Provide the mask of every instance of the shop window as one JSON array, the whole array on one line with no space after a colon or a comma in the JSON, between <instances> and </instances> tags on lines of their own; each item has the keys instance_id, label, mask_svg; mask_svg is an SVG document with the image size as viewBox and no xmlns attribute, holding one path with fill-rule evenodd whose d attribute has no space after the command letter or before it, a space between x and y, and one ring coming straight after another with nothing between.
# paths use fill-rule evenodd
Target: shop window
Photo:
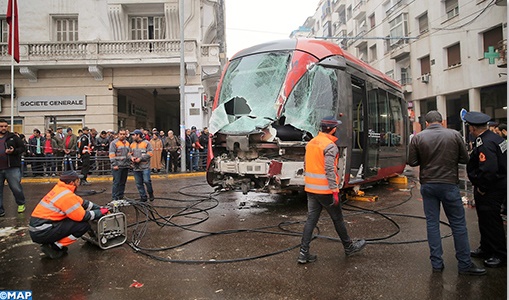
<instances>
[{"instance_id":1,"label":"shop window","mask_svg":"<svg viewBox=\"0 0 509 300\"><path fill-rule=\"evenodd\" d=\"M78 131L78 130L82 128L84 123L84 117L78 116L66 117L68 116L46 116L45 121L45 129L50 128L54 130L55 131L57 127L63 127L64 129L64 133L66 133L66 129L65 128L72 128L75 135L77 135ZM30 127L29 130L31 130Z\"/></svg>"}]
</instances>

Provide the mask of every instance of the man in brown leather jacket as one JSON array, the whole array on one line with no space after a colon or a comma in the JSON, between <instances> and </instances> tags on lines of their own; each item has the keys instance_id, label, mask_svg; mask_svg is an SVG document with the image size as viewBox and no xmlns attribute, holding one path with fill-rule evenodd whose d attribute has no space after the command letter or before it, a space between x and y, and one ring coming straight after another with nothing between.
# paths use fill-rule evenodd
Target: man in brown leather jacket
<instances>
[{"instance_id":1,"label":"man in brown leather jacket","mask_svg":"<svg viewBox=\"0 0 509 300\"><path fill-rule=\"evenodd\" d=\"M424 211L426 217L427 233L431 261L433 272L442 272L444 268L442 256L443 252L442 248L440 230L440 203L442 205L451 227L453 235L459 274L468 275L485 275L487 270L477 267L470 259L470 248L463 205L458 185L459 181L458 174L458 163L468 163L468 154L461 136L458 131L442 127L442 115L437 111L429 111L425 117L427 128L418 134L414 136L410 144L407 164L411 166L420 166L419 180L420 180Z\"/></svg>"}]
</instances>

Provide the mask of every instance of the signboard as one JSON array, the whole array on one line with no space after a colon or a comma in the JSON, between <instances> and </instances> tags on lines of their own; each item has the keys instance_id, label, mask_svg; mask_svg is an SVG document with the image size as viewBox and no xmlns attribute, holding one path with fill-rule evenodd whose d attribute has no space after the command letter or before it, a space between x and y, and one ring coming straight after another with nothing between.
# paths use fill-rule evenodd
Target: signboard
<instances>
[{"instance_id":1,"label":"signboard","mask_svg":"<svg viewBox=\"0 0 509 300\"><path fill-rule=\"evenodd\" d=\"M86 95L81 95L79 96L41 96L19 97L17 99L18 112L41 111L61 111L82 110L86 110Z\"/></svg>"}]
</instances>

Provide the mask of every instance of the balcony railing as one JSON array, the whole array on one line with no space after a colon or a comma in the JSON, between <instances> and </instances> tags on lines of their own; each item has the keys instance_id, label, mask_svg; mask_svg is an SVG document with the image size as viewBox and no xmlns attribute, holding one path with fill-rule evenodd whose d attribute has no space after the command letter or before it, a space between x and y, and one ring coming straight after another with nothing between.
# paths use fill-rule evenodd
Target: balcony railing
<instances>
[{"instance_id":1,"label":"balcony railing","mask_svg":"<svg viewBox=\"0 0 509 300\"><path fill-rule=\"evenodd\" d=\"M144 60L173 61L178 62L180 55L180 40L141 40L139 41L97 41L75 42L44 42L20 44L20 55L21 65L45 64L45 62L71 64L75 61L82 60L101 60L104 64L108 64L109 59L112 63L119 64L119 59L132 60ZM185 40L185 54L186 60L196 61L200 62L203 59L209 63L216 62L219 64L218 45L214 44L203 45L198 50L196 40ZM10 60L7 43L0 43L0 62L6 62Z\"/></svg>"}]
</instances>

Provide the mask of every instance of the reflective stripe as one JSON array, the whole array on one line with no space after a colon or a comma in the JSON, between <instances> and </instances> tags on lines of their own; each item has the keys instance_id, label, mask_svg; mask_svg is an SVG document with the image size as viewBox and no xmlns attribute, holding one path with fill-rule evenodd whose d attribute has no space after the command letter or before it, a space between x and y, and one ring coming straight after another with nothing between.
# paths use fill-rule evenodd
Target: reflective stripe
<instances>
[{"instance_id":1,"label":"reflective stripe","mask_svg":"<svg viewBox=\"0 0 509 300\"><path fill-rule=\"evenodd\" d=\"M54 197L50 202L52 204L56 202L58 200L65 195L69 193L71 193L71 191L66 189L66 190L63 191Z\"/></svg>"},{"instance_id":2,"label":"reflective stripe","mask_svg":"<svg viewBox=\"0 0 509 300\"><path fill-rule=\"evenodd\" d=\"M327 179L325 174L320 174L307 172L306 171L305 176L313 178L323 179Z\"/></svg>"},{"instance_id":3,"label":"reflective stripe","mask_svg":"<svg viewBox=\"0 0 509 300\"><path fill-rule=\"evenodd\" d=\"M310 189L317 190L330 191L330 188L328 186L318 185L316 185L307 183L306 182L305 187Z\"/></svg>"},{"instance_id":4,"label":"reflective stripe","mask_svg":"<svg viewBox=\"0 0 509 300\"><path fill-rule=\"evenodd\" d=\"M61 215L65 215L65 213L63 211L56 207L54 205L55 202L67 194L72 192L69 190L65 190L63 191L57 195L48 203L41 201L40 204L44 207L48 209Z\"/></svg>"},{"instance_id":5,"label":"reflective stripe","mask_svg":"<svg viewBox=\"0 0 509 300\"><path fill-rule=\"evenodd\" d=\"M92 210L87 212L90 213L91 217L90 216L90 220L94 220L95 218L95 212Z\"/></svg>"},{"instance_id":6,"label":"reflective stripe","mask_svg":"<svg viewBox=\"0 0 509 300\"><path fill-rule=\"evenodd\" d=\"M43 231L47 229L47 228L51 228L52 226L52 224L44 224L39 226L33 227L34 226L29 226L29 231L35 232L39 231Z\"/></svg>"},{"instance_id":7,"label":"reflective stripe","mask_svg":"<svg viewBox=\"0 0 509 300\"><path fill-rule=\"evenodd\" d=\"M90 201L88 201L88 208L87 206L86 210L91 210L93 207L93 203Z\"/></svg>"},{"instance_id":8,"label":"reflective stripe","mask_svg":"<svg viewBox=\"0 0 509 300\"><path fill-rule=\"evenodd\" d=\"M80 207L82 206L78 203L77 203L71 207L67 210L65 211L66 215L68 215Z\"/></svg>"},{"instance_id":9,"label":"reflective stripe","mask_svg":"<svg viewBox=\"0 0 509 300\"><path fill-rule=\"evenodd\" d=\"M42 206L48 209L61 215L65 215L65 213L58 208L56 207L51 203L46 203L41 201L40 204Z\"/></svg>"}]
</instances>

